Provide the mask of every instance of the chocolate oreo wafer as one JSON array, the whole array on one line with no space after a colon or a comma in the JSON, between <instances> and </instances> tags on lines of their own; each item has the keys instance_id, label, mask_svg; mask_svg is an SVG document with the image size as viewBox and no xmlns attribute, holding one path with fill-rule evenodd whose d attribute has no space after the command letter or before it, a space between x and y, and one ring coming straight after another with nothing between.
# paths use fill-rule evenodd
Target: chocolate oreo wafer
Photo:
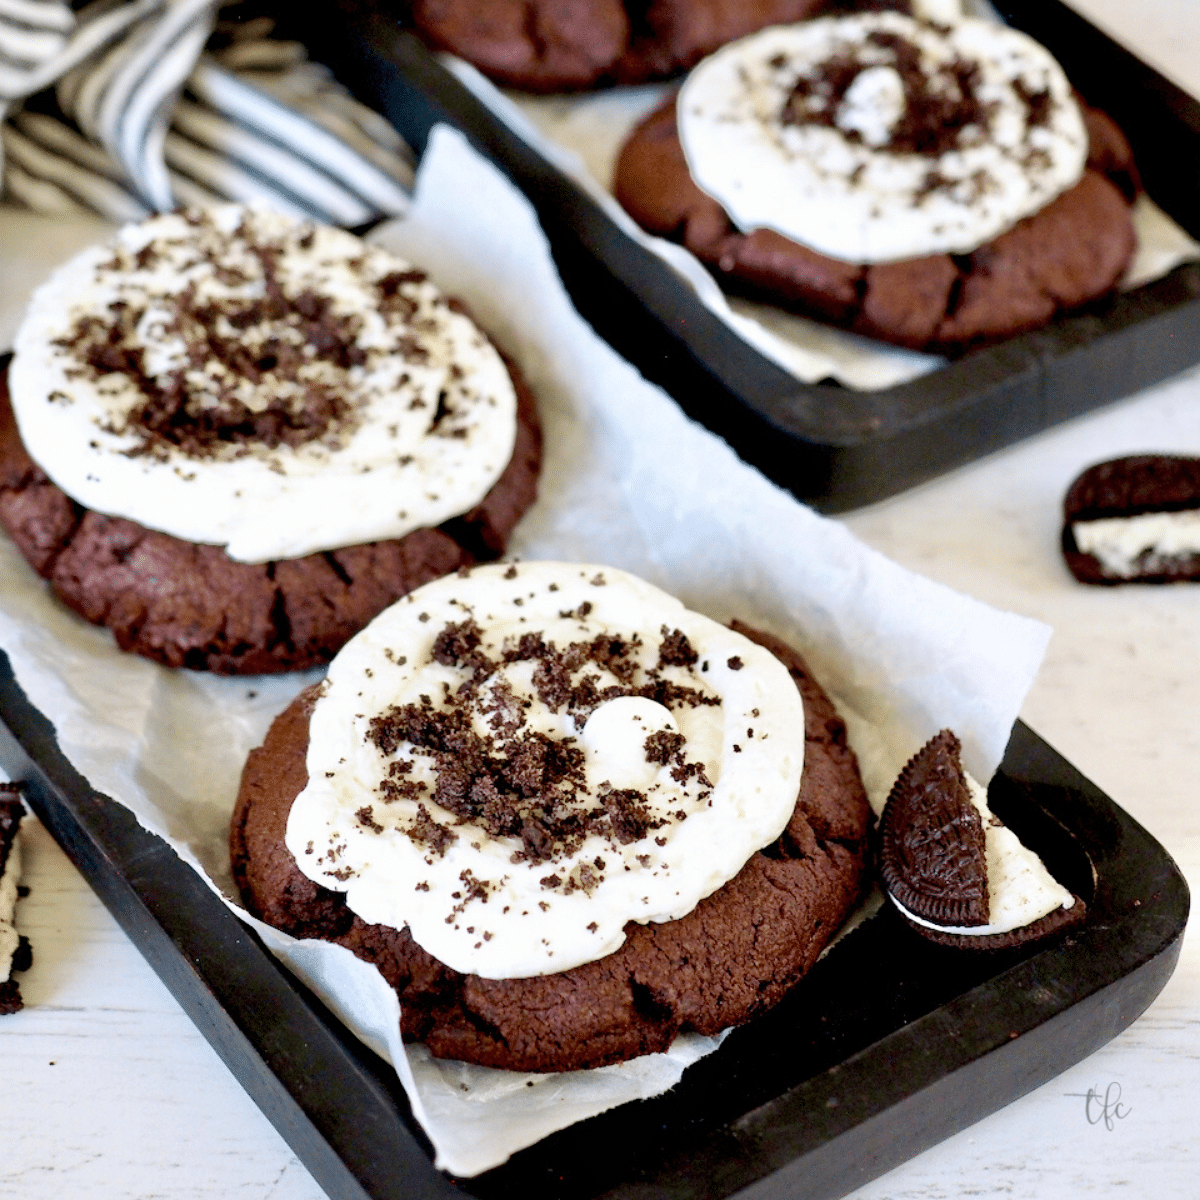
<instances>
[{"instance_id":1,"label":"chocolate oreo wafer","mask_svg":"<svg viewBox=\"0 0 1200 1200\"><path fill-rule=\"evenodd\" d=\"M1109 585L1129 582L1166 583L1200 579L1200 458L1163 455L1142 455L1119 458L1094 465L1082 473L1070 487L1064 501L1063 556L1073 575L1083 583Z\"/></svg>"},{"instance_id":2,"label":"chocolate oreo wafer","mask_svg":"<svg viewBox=\"0 0 1200 1200\"><path fill-rule=\"evenodd\" d=\"M25 811L18 784L0 783L0 1015L15 1013L24 1006L14 972L26 971L33 961L29 941L17 934L12 921L18 890L20 863L17 835Z\"/></svg>"},{"instance_id":3,"label":"chocolate oreo wafer","mask_svg":"<svg viewBox=\"0 0 1200 1200\"><path fill-rule=\"evenodd\" d=\"M880 822L880 871L884 887L910 927L936 944L965 949L1003 949L1035 941L1081 922L1086 912L1084 902L1056 883L1035 853L1028 849L988 809L985 791L961 766L959 738L943 729L908 762L892 788Z\"/></svg>"},{"instance_id":4,"label":"chocolate oreo wafer","mask_svg":"<svg viewBox=\"0 0 1200 1200\"><path fill-rule=\"evenodd\" d=\"M953 733L944 729L908 762L893 788L881 819L881 876L890 894L911 913L940 926L986 926L989 916L985 835L980 815L973 805L959 758L962 745Z\"/></svg>"}]
</instances>

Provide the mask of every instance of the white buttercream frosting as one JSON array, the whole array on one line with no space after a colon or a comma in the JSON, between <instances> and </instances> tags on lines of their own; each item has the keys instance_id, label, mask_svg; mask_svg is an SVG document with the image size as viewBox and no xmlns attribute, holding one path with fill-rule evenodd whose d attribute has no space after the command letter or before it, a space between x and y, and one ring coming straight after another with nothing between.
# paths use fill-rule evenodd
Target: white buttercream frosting
<instances>
[{"instance_id":1,"label":"white buttercream frosting","mask_svg":"<svg viewBox=\"0 0 1200 1200\"><path fill-rule=\"evenodd\" d=\"M912 0L911 7L913 16L924 21L947 25L963 19L964 15L962 0Z\"/></svg>"},{"instance_id":2,"label":"white buttercream frosting","mask_svg":"<svg viewBox=\"0 0 1200 1200\"><path fill-rule=\"evenodd\" d=\"M235 560L260 562L403 535L463 513L482 500L511 457L516 430L514 390L501 358L475 325L406 262L341 230L305 223L260 209L229 205L206 212L163 215L121 230L112 245L90 248L57 270L35 294L18 333L9 377L14 411L28 452L66 493L89 508L196 542L223 545Z\"/></svg>"},{"instance_id":3,"label":"white buttercream frosting","mask_svg":"<svg viewBox=\"0 0 1200 1200\"><path fill-rule=\"evenodd\" d=\"M724 47L698 66L684 84L677 102L679 133L696 184L719 201L742 231L767 227L832 257L856 263L882 262L941 253L968 253L1038 210L1080 180L1089 144L1083 120L1062 70L1045 49L1017 30L972 18L943 28L893 12L827 18L767 29Z\"/></svg>"},{"instance_id":4,"label":"white buttercream frosting","mask_svg":"<svg viewBox=\"0 0 1200 1200\"><path fill-rule=\"evenodd\" d=\"M1200 555L1200 508L1179 511L1153 512L1127 517L1115 517L1073 523L1072 532L1079 550L1095 556L1100 562L1104 574L1120 578L1127 578L1160 570L1175 558Z\"/></svg>"},{"instance_id":5,"label":"white buttercream frosting","mask_svg":"<svg viewBox=\"0 0 1200 1200\"><path fill-rule=\"evenodd\" d=\"M1023 844L1015 834L992 814L988 805L986 789L964 771L971 801L982 819L984 833L990 921L987 925L967 926L941 926L915 915L891 896L892 901L908 919L919 925L948 934L974 936L1006 933L1033 923L1060 908L1069 909L1075 905L1074 896L1053 878L1037 854Z\"/></svg>"},{"instance_id":6,"label":"white buttercream frosting","mask_svg":"<svg viewBox=\"0 0 1200 1200\"><path fill-rule=\"evenodd\" d=\"M346 895L348 907L368 922L409 929L419 945L456 970L496 979L555 973L604 956L621 946L626 923L676 920L736 874L751 855L781 834L797 801L804 751L804 709L791 675L768 651L635 577L611 568L558 563L483 566L424 586L383 613L344 647L333 663L309 724L308 784L292 806L285 841L305 875Z\"/></svg>"},{"instance_id":7,"label":"white buttercream frosting","mask_svg":"<svg viewBox=\"0 0 1200 1200\"><path fill-rule=\"evenodd\" d=\"M5 862L4 870L0 877L0 983L6 983L11 975L11 963L19 945L19 935L14 924L14 915L17 898L17 890L21 874L21 860L19 833L11 846Z\"/></svg>"}]
</instances>

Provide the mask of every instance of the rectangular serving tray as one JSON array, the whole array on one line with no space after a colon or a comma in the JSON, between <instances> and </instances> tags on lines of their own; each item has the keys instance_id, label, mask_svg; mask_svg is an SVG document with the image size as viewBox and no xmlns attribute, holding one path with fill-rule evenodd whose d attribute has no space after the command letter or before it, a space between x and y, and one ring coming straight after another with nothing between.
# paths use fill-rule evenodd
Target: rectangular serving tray
<instances>
[{"instance_id":1,"label":"rectangular serving tray","mask_svg":"<svg viewBox=\"0 0 1200 1200\"><path fill-rule=\"evenodd\" d=\"M361 0L335 0L288 10L302 41L366 102L383 113L419 153L433 124L443 121L460 128L509 175L534 204L573 302L603 337L698 420L725 438L742 457L805 501L826 512L843 511L884 498L1079 414L1117 400L1200 361L1200 263L1184 264L1166 277L1038 330L968 354L915 381L875 391L856 391L829 381L805 385L752 348L702 305L690 287L649 250L625 234L584 191L520 138L455 78L394 15L403 5ZM1200 239L1200 104L1058 0L1006 0L998 5L1003 17L1051 49L1081 93L1120 122L1134 146L1147 192L1181 227Z\"/></svg>"},{"instance_id":2,"label":"rectangular serving tray","mask_svg":"<svg viewBox=\"0 0 1200 1200\"><path fill-rule=\"evenodd\" d=\"M438 1171L392 1068L358 1043L161 840L143 830L125 807L95 792L57 749L52 723L28 702L0 653L0 766L27 785L32 807L243 1086L334 1200L477 1197L715 1200L726 1197L834 1200L1031 1090L1095 1051L1138 1017L1164 986L1177 961L1189 905L1187 887L1174 862L1146 831L1020 722L989 793L993 808L1088 905L1087 921L1077 932L1040 948L979 954L937 948L910 932L889 905L843 939L775 1010L732 1033L718 1051L688 1069L678 1087L657 1098L626 1105L557 1133L476 1179L454 1180Z\"/></svg>"}]
</instances>

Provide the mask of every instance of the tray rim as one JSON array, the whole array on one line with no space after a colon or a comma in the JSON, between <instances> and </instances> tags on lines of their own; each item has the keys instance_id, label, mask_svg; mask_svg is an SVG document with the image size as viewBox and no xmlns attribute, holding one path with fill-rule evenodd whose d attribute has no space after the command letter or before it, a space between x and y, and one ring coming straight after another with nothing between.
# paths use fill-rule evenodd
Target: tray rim
<instances>
[{"instance_id":1,"label":"tray rim","mask_svg":"<svg viewBox=\"0 0 1200 1200\"><path fill-rule=\"evenodd\" d=\"M1151 863L1162 910L1131 908L1095 934L1118 947L1119 970L1093 975L1083 995L1068 1003L1035 984L1048 963L1065 953L1085 976L1100 962L1094 937L1060 941L1028 955L715 1131L710 1128L699 1145L675 1137L657 1170L639 1170L596 1196L764 1197L802 1194L810 1200L833 1200L1038 1086L1099 1047L1138 1017L1163 988L1178 959L1189 903L1187 885L1167 853L1146 831L1019 721L1002 768L1013 787L1048 786L1082 798L1120 828L1122 872L1136 853ZM506 1187L535 1171L547 1146L551 1165L599 1123L620 1119L607 1114L556 1133L475 1180L456 1181L437 1170L391 1068L357 1043L166 844L140 827L127 808L95 792L57 748L52 723L28 702L0 650L0 765L27 783L33 808L232 1072L332 1198L388 1200L402 1196L507 1195ZM930 1040L965 1022L984 1040L950 1045L955 1054L930 1056ZM879 1064L910 1063L904 1081L879 1089ZM652 1112L657 1099L617 1109ZM907 1132L903 1146L894 1135L898 1120ZM722 1069L717 1051L707 1069Z\"/></svg>"},{"instance_id":2,"label":"tray rim","mask_svg":"<svg viewBox=\"0 0 1200 1200\"><path fill-rule=\"evenodd\" d=\"M1115 297L1102 315L1087 310L965 356L916 380L869 392L800 382L745 342L700 302L691 288L648 249L625 234L582 188L539 154L444 67L413 33L369 0L336 0L343 19L339 43L325 37L316 53L367 102L384 112L420 153L432 124L440 119L458 127L515 182L534 204L574 303L600 334L695 417L725 438L741 456L820 511L839 512L877 501L1200 362L1200 263L1181 264L1164 278ZM1107 102L1112 74L1133 82L1134 101L1124 105L1127 124L1148 104L1175 139L1191 141L1200 162L1200 103L1058 0L1007 0L998 7L1013 24L1037 27L1040 40L1071 45L1089 67L1070 71L1094 86L1090 94L1110 111L1122 106ZM1157 166L1163 149L1156 144L1145 176L1166 212L1200 238L1200 174L1185 187ZM299 29L318 14L307 5Z\"/></svg>"}]
</instances>

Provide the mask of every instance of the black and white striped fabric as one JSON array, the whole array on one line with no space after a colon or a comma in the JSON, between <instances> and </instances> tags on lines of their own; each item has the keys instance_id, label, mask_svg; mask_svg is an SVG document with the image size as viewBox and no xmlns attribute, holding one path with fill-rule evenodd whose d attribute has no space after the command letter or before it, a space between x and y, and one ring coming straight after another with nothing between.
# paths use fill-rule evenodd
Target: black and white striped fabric
<instances>
[{"instance_id":1,"label":"black and white striped fabric","mask_svg":"<svg viewBox=\"0 0 1200 1200\"><path fill-rule=\"evenodd\" d=\"M62 53L75 29L75 15L69 6L59 0L0 0L0 98L10 100L27 94L26 86L44 64L55 61Z\"/></svg>"},{"instance_id":2,"label":"black and white striped fabric","mask_svg":"<svg viewBox=\"0 0 1200 1200\"><path fill-rule=\"evenodd\" d=\"M2 128L5 199L48 214L91 211L121 222L182 205L207 205L226 200L257 201L298 216L351 227L405 211L412 182L412 153L384 118L354 100L298 43L274 40L269 18L219 22L213 0L98 0L76 11L57 0L0 0L0 104L8 107Z\"/></svg>"}]
</instances>

